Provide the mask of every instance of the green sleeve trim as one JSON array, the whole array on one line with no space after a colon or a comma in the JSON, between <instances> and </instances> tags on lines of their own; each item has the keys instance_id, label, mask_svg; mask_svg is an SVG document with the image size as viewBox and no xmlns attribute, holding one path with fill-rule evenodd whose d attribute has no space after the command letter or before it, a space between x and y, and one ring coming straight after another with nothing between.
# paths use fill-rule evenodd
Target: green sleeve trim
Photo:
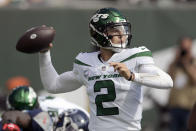
<instances>
[{"instance_id":1,"label":"green sleeve trim","mask_svg":"<svg viewBox=\"0 0 196 131\"><path fill-rule=\"evenodd\" d=\"M127 61L136 57L148 56L152 57L152 55L151 51L147 51L143 52L137 53L121 61L122 62L123 62Z\"/></svg>"},{"instance_id":2,"label":"green sleeve trim","mask_svg":"<svg viewBox=\"0 0 196 131\"><path fill-rule=\"evenodd\" d=\"M85 66L91 66L89 65L84 63L76 59L75 59L74 63Z\"/></svg>"}]
</instances>

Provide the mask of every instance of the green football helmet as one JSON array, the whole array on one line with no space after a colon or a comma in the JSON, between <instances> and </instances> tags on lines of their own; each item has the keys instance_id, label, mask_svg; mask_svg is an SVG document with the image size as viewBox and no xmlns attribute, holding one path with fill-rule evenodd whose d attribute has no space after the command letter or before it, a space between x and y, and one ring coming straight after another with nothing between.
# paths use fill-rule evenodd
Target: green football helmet
<instances>
[{"instance_id":1,"label":"green football helmet","mask_svg":"<svg viewBox=\"0 0 196 131\"><path fill-rule=\"evenodd\" d=\"M38 100L36 92L34 91L32 87L28 86L20 86L14 89L13 90L10 94L7 99L7 108L11 110L30 110L35 109L38 103L37 98Z\"/></svg>"},{"instance_id":2,"label":"green football helmet","mask_svg":"<svg viewBox=\"0 0 196 131\"><path fill-rule=\"evenodd\" d=\"M119 52L123 49L128 47L130 45L131 37L132 37L131 32L131 25L129 22L117 9L113 8L102 8L95 13L90 20L89 27L90 28L91 42L92 44L99 47L113 50L115 52ZM111 43L113 42L111 40L114 35L107 35L109 30L117 30L123 32L123 34L119 35L118 36L126 36L126 41L124 42L120 41L122 42L118 44Z\"/></svg>"}]
</instances>

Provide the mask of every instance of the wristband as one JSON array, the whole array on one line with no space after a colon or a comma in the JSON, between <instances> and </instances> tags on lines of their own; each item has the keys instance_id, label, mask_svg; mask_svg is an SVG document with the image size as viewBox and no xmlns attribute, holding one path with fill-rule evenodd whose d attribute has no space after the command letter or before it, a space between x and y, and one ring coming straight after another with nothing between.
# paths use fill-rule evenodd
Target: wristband
<instances>
[{"instance_id":1,"label":"wristband","mask_svg":"<svg viewBox=\"0 0 196 131\"><path fill-rule=\"evenodd\" d=\"M134 73L133 72L129 72L131 73L129 80L128 78L128 81L132 81L134 77Z\"/></svg>"}]
</instances>

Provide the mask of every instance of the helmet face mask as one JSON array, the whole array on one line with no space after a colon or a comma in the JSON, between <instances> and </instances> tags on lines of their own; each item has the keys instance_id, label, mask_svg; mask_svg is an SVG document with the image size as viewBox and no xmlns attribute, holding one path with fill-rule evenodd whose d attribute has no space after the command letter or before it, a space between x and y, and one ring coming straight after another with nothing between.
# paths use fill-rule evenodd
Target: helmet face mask
<instances>
[{"instance_id":1,"label":"helmet face mask","mask_svg":"<svg viewBox=\"0 0 196 131\"><path fill-rule=\"evenodd\" d=\"M91 43L96 46L107 49L110 49L116 52L115 50L119 50L127 48L130 44L131 36L132 36L131 33L130 29L131 29L130 23L128 22L124 16L122 16L118 10L113 8L104 8L99 10L98 10L91 19L89 24L91 37ZM113 43L115 42L112 42L116 39L116 41L118 37L121 41Z\"/></svg>"},{"instance_id":2,"label":"helmet face mask","mask_svg":"<svg viewBox=\"0 0 196 131\"><path fill-rule=\"evenodd\" d=\"M105 36L109 41L110 46L109 47L105 47L109 49L121 48L123 49L127 47L129 42L129 34L130 36L129 26L125 24L114 24L116 25L111 25L106 27L106 29L104 33L107 36Z\"/></svg>"}]
</instances>

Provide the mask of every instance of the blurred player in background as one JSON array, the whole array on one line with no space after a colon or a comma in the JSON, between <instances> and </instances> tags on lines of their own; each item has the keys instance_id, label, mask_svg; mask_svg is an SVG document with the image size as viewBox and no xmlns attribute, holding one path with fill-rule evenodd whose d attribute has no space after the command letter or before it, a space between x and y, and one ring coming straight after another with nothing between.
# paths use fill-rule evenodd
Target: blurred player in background
<instances>
[{"instance_id":1,"label":"blurred player in background","mask_svg":"<svg viewBox=\"0 0 196 131\"><path fill-rule=\"evenodd\" d=\"M170 128L171 131L185 131L187 128L187 121L191 110L193 106L196 101L196 61L194 57L193 58L192 47L192 38L188 37L181 37L178 42L178 46L176 50L176 54L175 58L169 67L169 71L168 71L174 81L174 88L171 90L168 103L169 105L171 117Z\"/></svg>"},{"instance_id":2,"label":"blurred player in background","mask_svg":"<svg viewBox=\"0 0 196 131\"><path fill-rule=\"evenodd\" d=\"M5 88L2 88L0 94L0 106L1 104L0 109L0 115L5 109L6 111L6 102L7 94L15 88L19 86L29 86L30 84L30 83L29 79L23 76L12 76L14 77L10 77L5 83Z\"/></svg>"},{"instance_id":3,"label":"blurred player in background","mask_svg":"<svg viewBox=\"0 0 196 131\"><path fill-rule=\"evenodd\" d=\"M89 118L89 114L87 111L80 107L70 102L69 102L62 98L50 96L39 96L38 99L40 107L43 111L47 111L51 117L53 121L55 126L58 126L54 128L56 128L60 129L65 128L65 126L63 127L61 126L59 127L60 124L58 123L59 119L63 119L67 117L70 117L72 121L72 123L75 123L78 129L79 129L82 131L88 131Z\"/></svg>"},{"instance_id":4,"label":"blurred player in background","mask_svg":"<svg viewBox=\"0 0 196 131\"><path fill-rule=\"evenodd\" d=\"M77 130L82 129L80 130L86 131L88 130L89 114L83 109L75 105L64 100L64 99L47 96L43 97L37 97L37 95L35 91L29 86L20 86L16 88L10 93L10 94L7 99L7 107L9 111L7 111L3 114L2 119L3 127L4 127L10 124L15 124L22 128L22 130L33 130L37 131L54 130L67 129L68 131L72 129ZM41 121L45 121L44 123ZM71 126L74 125L74 127Z\"/></svg>"},{"instance_id":5,"label":"blurred player in background","mask_svg":"<svg viewBox=\"0 0 196 131\"><path fill-rule=\"evenodd\" d=\"M188 130L186 131L196 131L196 101L191 111L188 121Z\"/></svg>"},{"instance_id":6,"label":"blurred player in background","mask_svg":"<svg viewBox=\"0 0 196 131\"><path fill-rule=\"evenodd\" d=\"M79 53L74 62L73 69L74 70L65 72L59 75L54 68L51 62L50 51L48 50L52 47L51 43L49 49L42 50L39 56L41 80L46 90L51 93L60 93L72 91L84 85L86 86L90 102L90 112L89 131L124 131L128 130L133 131L137 131L141 130L142 106L143 96L142 85L162 89L168 89L173 87L173 81L169 75L154 65L154 60L153 62L151 51L144 46L130 49L129 47L131 38L131 26L129 22L117 9L111 8L103 8L99 10L91 17L89 25L92 44L100 48L99 51L90 53Z\"/></svg>"},{"instance_id":7,"label":"blurred player in background","mask_svg":"<svg viewBox=\"0 0 196 131\"><path fill-rule=\"evenodd\" d=\"M9 95L8 94L6 105L7 103L7 108L8 110L3 113L2 118L2 130L6 130L11 131L11 130L9 125L13 125L12 124L16 125L21 129L19 130L28 131L43 131L47 129L50 130L53 128L51 119L47 112L43 112L39 107L38 100L38 98L35 92L32 87L28 86L19 86L15 88L14 88ZM42 122L44 119L44 123Z\"/></svg>"}]
</instances>

